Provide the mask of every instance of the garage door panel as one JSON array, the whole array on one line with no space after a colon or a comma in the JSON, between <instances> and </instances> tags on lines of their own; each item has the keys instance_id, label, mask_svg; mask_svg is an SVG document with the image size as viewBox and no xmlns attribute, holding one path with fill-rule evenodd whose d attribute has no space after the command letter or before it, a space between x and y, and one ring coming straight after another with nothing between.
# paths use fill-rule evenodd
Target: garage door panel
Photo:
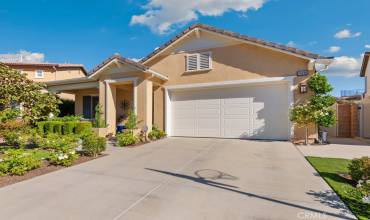
<instances>
[{"instance_id":1,"label":"garage door panel","mask_svg":"<svg viewBox=\"0 0 370 220\"><path fill-rule=\"evenodd\" d=\"M287 93L288 88L287 84L275 84L277 85L247 86L232 88L204 89L196 91L176 93L171 94L175 97L170 100L178 100L172 102L172 110L173 114L172 118L173 136L180 136L214 137L237 138L277 139L289 139L289 109ZM186 123L178 128L177 123ZM178 120L183 118L183 121Z\"/></svg>"}]
</instances>

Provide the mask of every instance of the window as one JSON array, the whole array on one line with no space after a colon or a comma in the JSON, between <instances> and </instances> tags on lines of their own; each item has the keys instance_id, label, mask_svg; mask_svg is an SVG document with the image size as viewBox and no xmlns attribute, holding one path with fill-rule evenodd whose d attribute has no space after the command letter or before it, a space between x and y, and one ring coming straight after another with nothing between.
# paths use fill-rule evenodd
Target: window
<instances>
[{"instance_id":1,"label":"window","mask_svg":"<svg viewBox=\"0 0 370 220\"><path fill-rule=\"evenodd\" d=\"M188 54L186 57L186 70L187 72L196 71L207 70L212 69L212 63L211 52L204 52L202 53L198 53Z\"/></svg>"},{"instance_id":2,"label":"window","mask_svg":"<svg viewBox=\"0 0 370 220\"><path fill-rule=\"evenodd\" d=\"M42 70L36 70L35 73L35 78L44 78L44 71Z\"/></svg>"},{"instance_id":3,"label":"window","mask_svg":"<svg viewBox=\"0 0 370 220\"><path fill-rule=\"evenodd\" d=\"M83 96L83 118L88 119L93 119L95 116L95 109L99 102L99 97L97 96Z\"/></svg>"}]
</instances>

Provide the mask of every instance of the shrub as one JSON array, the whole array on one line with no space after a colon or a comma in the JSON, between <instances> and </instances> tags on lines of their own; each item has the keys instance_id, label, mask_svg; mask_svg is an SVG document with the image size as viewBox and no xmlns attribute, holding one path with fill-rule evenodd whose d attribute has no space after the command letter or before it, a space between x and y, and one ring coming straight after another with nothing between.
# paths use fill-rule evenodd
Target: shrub
<instances>
[{"instance_id":1,"label":"shrub","mask_svg":"<svg viewBox=\"0 0 370 220\"><path fill-rule=\"evenodd\" d=\"M61 148L60 148L51 154L49 159L51 164L55 165L70 166L72 165L74 161L78 158L78 155L74 149L69 147L63 147Z\"/></svg>"},{"instance_id":2,"label":"shrub","mask_svg":"<svg viewBox=\"0 0 370 220\"><path fill-rule=\"evenodd\" d=\"M14 131L11 131L4 134L4 139L6 144L12 146L17 146L19 142L19 133Z\"/></svg>"},{"instance_id":3,"label":"shrub","mask_svg":"<svg viewBox=\"0 0 370 220\"><path fill-rule=\"evenodd\" d=\"M12 131L20 131L25 130L26 127L27 129L27 124L24 120L18 119L14 119L16 120L8 120L4 122L0 123L0 136L4 136L7 132Z\"/></svg>"},{"instance_id":4,"label":"shrub","mask_svg":"<svg viewBox=\"0 0 370 220\"><path fill-rule=\"evenodd\" d=\"M105 150L106 148L106 139L102 137L99 137L94 134L90 134L92 135L87 135L82 138L83 140L82 145L82 149L86 155L95 157Z\"/></svg>"},{"instance_id":5,"label":"shrub","mask_svg":"<svg viewBox=\"0 0 370 220\"><path fill-rule=\"evenodd\" d=\"M49 120L52 121L59 121L63 122L72 121L76 121L74 122L80 121L82 117L79 115L66 115L68 116L60 117L55 117Z\"/></svg>"},{"instance_id":6,"label":"shrub","mask_svg":"<svg viewBox=\"0 0 370 220\"><path fill-rule=\"evenodd\" d=\"M63 134L68 135L68 134L72 134L74 133L74 129L76 128L77 121L66 121L63 125Z\"/></svg>"},{"instance_id":7,"label":"shrub","mask_svg":"<svg viewBox=\"0 0 370 220\"><path fill-rule=\"evenodd\" d=\"M37 129L39 134L44 135L45 133L45 124L48 122L44 121L41 121L36 123Z\"/></svg>"},{"instance_id":8,"label":"shrub","mask_svg":"<svg viewBox=\"0 0 370 220\"><path fill-rule=\"evenodd\" d=\"M44 125L44 129L46 134L54 133L54 124L50 121L46 121Z\"/></svg>"},{"instance_id":9,"label":"shrub","mask_svg":"<svg viewBox=\"0 0 370 220\"><path fill-rule=\"evenodd\" d=\"M368 180L370 180L370 158L368 157L363 157L359 159L356 159L358 158L352 160L348 167L349 173L354 181L358 182L358 181L362 180L366 182Z\"/></svg>"},{"instance_id":10,"label":"shrub","mask_svg":"<svg viewBox=\"0 0 370 220\"><path fill-rule=\"evenodd\" d=\"M77 138L75 136L71 135L63 135L63 136L55 134L50 134L43 138L41 137L37 139L35 144L44 149L51 149L58 150L67 147L72 148L76 147Z\"/></svg>"},{"instance_id":11,"label":"shrub","mask_svg":"<svg viewBox=\"0 0 370 220\"><path fill-rule=\"evenodd\" d=\"M13 120L20 116L20 110L18 109L7 108L1 111L0 112L0 121L1 123L11 120Z\"/></svg>"},{"instance_id":12,"label":"shrub","mask_svg":"<svg viewBox=\"0 0 370 220\"><path fill-rule=\"evenodd\" d=\"M133 133L129 131L125 131L125 132L117 134L117 140L120 147L124 146L133 145L137 143L138 143L139 139L138 137L133 134Z\"/></svg>"},{"instance_id":13,"label":"shrub","mask_svg":"<svg viewBox=\"0 0 370 220\"><path fill-rule=\"evenodd\" d=\"M35 169L41 166L41 160L36 158L33 153L27 153L23 150L19 149L16 150L12 149L14 150L9 150L5 152L5 156L0 163L0 175L24 175L27 171Z\"/></svg>"},{"instance_id":14,"label":"shrub","mask_svg":"<svg viewBox=\"0 0 370 220\"><path fill-rule=\"evenodd\" d=\"M155 140L160 139L166 136L166 133L162 130L160 129L155 125L154 124L152 129L148 134L148 138L152 140Z\"/></svg>"},{"instance_id":15,"label":"shrub","mask_svg":"<svg viewBox=\"0 0 370 220\"><path fill-rule=\"evenodd\" d=\"M76 124L76 126L75 130L76 134L81 134L86 132L90 132L92 129L92 123L87 121L81 121Z\"/></svg>"},{"instance_id":16,"label":"shrub","mask_svg":"<svg viewBox=\"0 0 370 220\"><path fill-rule=\"evenodd\" d=\"M63 122L55 121L57 122L53 122L54 127L53 132L57 134L60 134L61 136L62 132L62 127L64 123Z\"/></svg>"}]
</instances>

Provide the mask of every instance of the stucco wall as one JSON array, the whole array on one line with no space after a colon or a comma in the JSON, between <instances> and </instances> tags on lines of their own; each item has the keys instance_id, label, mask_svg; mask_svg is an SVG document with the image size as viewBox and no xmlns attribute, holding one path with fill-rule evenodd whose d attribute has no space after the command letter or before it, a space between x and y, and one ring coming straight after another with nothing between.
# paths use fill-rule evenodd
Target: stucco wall
<instances>
[{"instance_id":1,"label":"stucco wall","mask_svg":"<svg viewBox=\"0 0 370 220\"><path fill-rule=\"evenodd\" d=\"M75 115L83 115L83 96L99 96L99 90L97 89L85 89L83 90L78 90L72 91L76 94L75 97Z\"/></svg>"},{"instance_id":2,"label":"stucco wall","mask_svg":"<svg viewBox=\"0 0 370 220\"><path fill-rule=\"evenodd\" d=\"M212 70L206 71L187 73L185 67L185 57L187 53L177 53L155 58L154 60L149 61L145 64L149 66L154 70L169 77L169 79L164 85L188 84L193 83L215 82L233 80L254 79L266 77L296 76L297 70L307 69L308 61L304 59L263 48L257 46L242 44L197 51L212 51ZM299 93L298 87L299 83L307 81L308 77L296 77L294 81L294 100L296 104L303 102L313 94L311 92L304 94ZM163 103L164 95L154 95L154 121L157 125L163 116L161 112L163 108L157 107L157 103ZM295 127L294 131L296 139L303 139L306 131L302 128ZM313 124L309 129L309 138L317 138L317 129Z\"/></svg>"},{"instance_id":3,"label":"stucco wall","mask_svg":"<svg viewBox=\"0 0 370 220\"><path fill-rule=\"evenodd\" d=\"M162 87L157 86L153 88L153 124L157 125L160 129L164 130L165 129L164 124L165 119L164 112L165 107L164 98L164 88Z\"/></svg>"},{"instance_id":4,"label":"stucco wall","mask_svg":"<svg viewBox=\"0 0 370 220\"><path fill-rule=\"evenodd\" d=\"M363 118L362 123L363 133L363 137L370 138L370 99L367 99L363 104Z\"/></svg>"},{"instance_id":5,"label":"stucco wall","mask_svg":"<svg viewBox=\"0 0 370 220\"><path fill-rule=\"evenodd\" d=\"M80 69L82 68L72 67L64 67L55 69L51 67L35 66L12 66L10 67L18 70L26 74L28 78L34 81L39 82L46 82L56 80L63 80L73 78L85 77L84 72ZM62 99L69 100L75 100L75 96L71 94L65 93L61 93L57 95ZM40 70L44 71L44 78L36 78L35 71Z\"/></svg>"},{"instance_id":6,"label":"stucco wall","mask_svg":"<svg viewBox=\"0 0 370 220\"><path fill-rule=\"evenodd\" d=\"M51 67L33 66L12 66L12 68L19 70L26 74L28 78L37 82L44 82L56 80L62 80L66 79L82 77L85 76L83 72L80 68L71 67L65 68L59 68L55 69ZM36 70L40 70L44 71L44 78L36 78L35 75Z\"/></svg>"}]
</instances>

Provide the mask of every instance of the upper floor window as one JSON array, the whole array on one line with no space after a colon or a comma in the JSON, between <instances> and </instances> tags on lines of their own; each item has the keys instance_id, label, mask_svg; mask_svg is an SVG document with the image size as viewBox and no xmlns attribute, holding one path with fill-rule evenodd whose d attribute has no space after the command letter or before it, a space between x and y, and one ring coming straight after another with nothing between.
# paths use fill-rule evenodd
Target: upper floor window
<instances>
[{"instance_id":1,"label":"upper floor window","mask_svg":"<svg viewBox=\"0 0 370 220\"><path fill-rule=\"evenodd\" d=\"M186 55L186 70L187 72L196 71L207 70L212 69L212 61L211 52L204 52L200 53L194 53Z\"/></svg>"},{"instance_id":2,"label":"upper floor window","mask_svg":"<svg viewBox=\"0 0 370 220\"><path fill-rule=\"evenodd\" d=\"M44 71L42 70L36 70L35 73L35 78L44 78Z\"/></svg>"}]
</instances>

